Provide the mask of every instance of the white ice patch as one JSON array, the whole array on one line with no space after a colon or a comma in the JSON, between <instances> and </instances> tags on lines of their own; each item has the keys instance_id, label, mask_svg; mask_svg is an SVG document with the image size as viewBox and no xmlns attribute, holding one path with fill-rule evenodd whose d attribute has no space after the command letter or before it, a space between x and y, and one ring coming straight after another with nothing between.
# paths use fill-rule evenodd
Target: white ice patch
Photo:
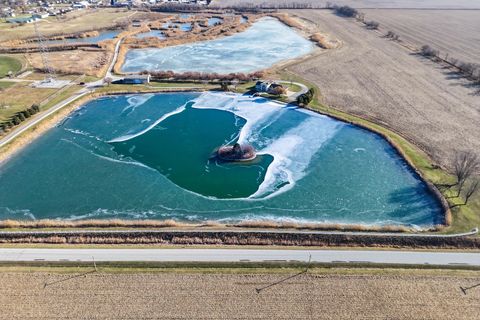
<instances>
[{"instance_id":1,"label":"white ice patch","mask_svg":"<svg viewBox=\"0 0 480 320\"><path fill-rule=\"evenodd\" d=\"M123 114L127 115L132 112L137 108L145 103L155 95L153 94L143 94L139 95L134 95L128 96L127 100L128 104L122 111L122 115Z\"/></svg>"},{"instance_id":2,"label":"white ice patch","mask_svg":"<svg viewBox=\"0 0 480 320\"><path fill-rule=\"evenodd\" d=\"M257 152L257 154L269 154L275 158L268 168L264 180L255 193L248 198L252 199L269 198L289 190L294 186L297 181L304 177L313 156L326 142L332 138L343 125L343 123L318 114L300 109L292 110L276 102L262 98L252 98L234 94L209 92L198 97L192 107L196 108L215 109L229 111L245 119L246 123L240 133L238 143L253 143L260 139L256 133L275 122L284 112L301 112L308 113L309 117L276 139L262 141L265 147Z\"/></svg>"},{"instance_id":3,"label":"white ice patch","mask_svg":"<svg viewBox=\"0 0 480 320\"><path fill-rule=\"evenodd\" d=\"M296 182L305 176L308 167L314 154L329 140L330 140L344 124L322 116L312 116L288 131L269 145L257 153L260 154L270 154L275 158L268 168L263 182L258 189L250 198L266 198L274 196L289 190L294 186Z\"/></svg>"},{"instance_id":4,"label":"white ice patch","mask_svg":"<svg viewBox=\"0 0 480 320\"><path fill-rule=\"evenodd\" d=\"M194 99L192 108L201 109L213 109L227 111L232 113L246 121L239 134L238 142L256 144L263 147L256 153L260 155L270 154L274 159L268 168L263 181L256 192L248 198L252 200L270 198L291 189L297 181L304 177L314 154L329 140L330 140L343 125L343 123L331 119L325 116L304 110L287 107L274 101L263 98L254 98L231 93L206 92ZM277 138L267 139L261 136L261 130L274 124L285 112L297 112L308 113L309 116L290 129L285 132ZM166 119L185 110L186 104L173 111L162 116L142 131L133 134L117 137L109 142L123 142L139 136L149 131Z\"/></svg>"},{"instance_id":5,"label":"white ice patch","mask_svg":"<svg viewBox=\"0 0 480 320\"><path fill-rule=\"evenodd\" d=\"M246 122L240 133L238 140L239 143L245 143L249 142L249 138L254 134L252 129L263 123L267 122L275 116L279 116L284 111L282 108L283 106L273 101L262 98L254 98L233 94L207 92L198 97L192 107L200 109L214 109L227 111L231 112L240 117L244 118ZM260 103L257 101L263 101Z\"/></svg>"},{"instance_id":6,"label":"white ice patch","mask_svg":"<svg viewBox=\"0 0 480 320\"><path fill-rule=\"evenodd\" d=\"M164 115L151 124L146 128L139 132L122 136L113 139L109 141L109 143L118 142L123 142L134 138L143 134L147 132L166 119L185 110L185 105L182 106L169 113L164 114Z\"/></svg>"}]
</instances>

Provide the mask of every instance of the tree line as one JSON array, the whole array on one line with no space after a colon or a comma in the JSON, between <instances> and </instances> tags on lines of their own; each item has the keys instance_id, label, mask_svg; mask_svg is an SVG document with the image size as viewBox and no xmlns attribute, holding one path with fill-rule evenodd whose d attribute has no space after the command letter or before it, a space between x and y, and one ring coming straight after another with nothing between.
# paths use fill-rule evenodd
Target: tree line
<instances>
[{"instance_id":1,"label":"tree line","mask_svg":"<svg viewBox=\"0 0 480 320\"><path fill-rule=\"evenodd\" d=\"M465 62L455 58L451 57L447 54L443 60L440 56L440 51L428 45L423 45L420 49L419 53L423 56L428 58L437 59L445 61L455 67L461 72L463 76L474 81L480 85L480 64L478 63Z\"/></svg>"},{"instance_id":2,"label":"tree line","mask_svg":"<svg viewBox=\"0 0 480 320\"><path fill-rule=\"evenodd\" d=\"M243 73L237 73L221 74L217 73L195 72L190 72L176 73L172 71L157 71L151 72L147 71L143 71L142 74L150 74L153 79L166 80L196 81L206 81L227 82L236 80L240 82L245 82L254 81L259 79L263 76L263 72L259 71L247 74Z\"/></svg>"},{"instance_id":3,"label":"tree line","mask_svg":"<svg viewBox=\"0 0 480 320\"><path fill-rule=\"evenodd\" d=\"M33 104L32 106L22 111L20 111L14 114L11 118L4 122L0 123L0 131L1 131L5 132L14 127L18 125L40 111L40 107L36 104Z\"/></svg>"}]
</instances>

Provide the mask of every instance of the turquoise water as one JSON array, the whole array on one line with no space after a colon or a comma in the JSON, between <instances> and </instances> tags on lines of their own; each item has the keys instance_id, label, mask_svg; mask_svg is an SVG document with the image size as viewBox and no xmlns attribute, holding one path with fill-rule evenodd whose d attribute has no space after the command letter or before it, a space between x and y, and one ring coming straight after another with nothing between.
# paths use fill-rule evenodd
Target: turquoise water
<instances>
[{"instance_id":1,"label":"turquoise water","mask_svg":"<svg viewBox=\"0 0 480 320\"><path fill-rule=\"evenodd\" d=\"M115 38L121 31L122 30L106 30L108 31L103 31L99 32L99 35L94 37L76 38L67 38L60 40L53 40L45 41L46 44L72 43L96 43L101 41L108 40Z\"/></svg>"},{"instance_id":2,"label":"turquoise water","mask_svg":"<svg viewBox=\"0 0 480 320\"><path fill-rule=\"evenodd\" d=\"M185 72L189 71L226 73L237 72L250 72L267 68L278 62L298 57L306 54L313 50L314 45L290 28L277 20L272 18L265 18L256 22L249 28L243 32L219 39L162 48L132 49L128 51L122 68L122 72L139 72L145 70L155 71L162 70L171 70L175 72Z\"/></svg>"},{"instance_id":3,"label":"turquoise water","mask_svg":"<svg viewBox=\"0 0 480 320\"><path fill-rule=\"evenodd\" d=\"M164 93L105 97L88 103L0 167L0 219L48 218L69 219L95 218L158 219L174 219L196 221L209 220L230 221L248 219L264 219L381 225L394 224L429 226L442 222L441 208L420 179L382 138L363 129L294 107L284 106L265 99L224 93ZM236 142L253 144L259 157L251 164L227 164L215 162L209 156L218 145Z\"/></svg>"}]
</instances>

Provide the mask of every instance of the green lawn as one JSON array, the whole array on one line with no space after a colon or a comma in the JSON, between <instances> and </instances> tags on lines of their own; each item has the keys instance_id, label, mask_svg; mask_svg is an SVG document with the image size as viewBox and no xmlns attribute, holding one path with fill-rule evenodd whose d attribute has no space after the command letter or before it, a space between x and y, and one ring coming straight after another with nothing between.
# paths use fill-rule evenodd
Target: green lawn
<instances>
[{"instance_id":1,"label":"green lawn","mask_svg":"<svg viewBox=\"0 0 480 320\"><path fill-rule=\"evenodd\" d=\"M5 76L9 73L7 72L11 71L15 74L21 70L22 68L22 62L14 58L6 56L0 56L0 78L6 77Z\"/></svg>"}]
</instances>

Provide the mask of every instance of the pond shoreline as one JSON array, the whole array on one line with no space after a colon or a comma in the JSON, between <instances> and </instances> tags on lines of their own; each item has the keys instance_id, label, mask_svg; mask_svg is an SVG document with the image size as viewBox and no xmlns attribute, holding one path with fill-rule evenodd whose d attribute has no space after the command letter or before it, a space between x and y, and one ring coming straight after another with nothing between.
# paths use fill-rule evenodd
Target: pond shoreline
<instances>
[{"instance_id":1,"label":"pond shoreline","mask_svg":"<svg viewBox=\"0 0 480 320\"><path fill-rule=\"evenodd\" d=\"M393 232L438 231L442 230L445 226L449 226L451 222L451 213L445 198L432 183L425 178L421 171L416 168L413 163L403 151L401 147L394 142L389 136L364 124L349 120L327 112L323 112L317 109L307 108L310 111L331 117L342 122L352 124L379 135L392 147L426 186L433 195L438 201L444 212L444 224L421 228L411 228L405 225L375 225L359 224L337 223L318 223L284 222L272 220L245 220L239 223L244 227L251 228L272 228L277 229L288 228L312 230L326 230L359 231L380 232L384 231ZM191 88L183 90L176 89L172 90L158 89L130 91L123 90L90 94L79 99L68 105L16 139L4 150L0 154L0 165L6 162L14 155L30 143L70 115L74 111L83 105L91 101L105 96L138 94L172 92L195 92ZM46 223L50 228L59 228L68 227L69 224L75 225L78 222L65 220L62 221L40 220L35 221L5 220L16 226L27 225L38 225L32 228L42 228L41 225ZM136 220L132 223L127 220L116 220L118 225L119 221L127 227L138 228L141 224L142 220ZM109 220L97 220L94 224L98 225L107 224ZM174 222L178 224L185 225L185 222ZM159 225L165 222L158 220ZM83 224L79 220L78 224ZM205 222L212 223L218 224L215 222Z\"/></svg>"}]
</instances>

